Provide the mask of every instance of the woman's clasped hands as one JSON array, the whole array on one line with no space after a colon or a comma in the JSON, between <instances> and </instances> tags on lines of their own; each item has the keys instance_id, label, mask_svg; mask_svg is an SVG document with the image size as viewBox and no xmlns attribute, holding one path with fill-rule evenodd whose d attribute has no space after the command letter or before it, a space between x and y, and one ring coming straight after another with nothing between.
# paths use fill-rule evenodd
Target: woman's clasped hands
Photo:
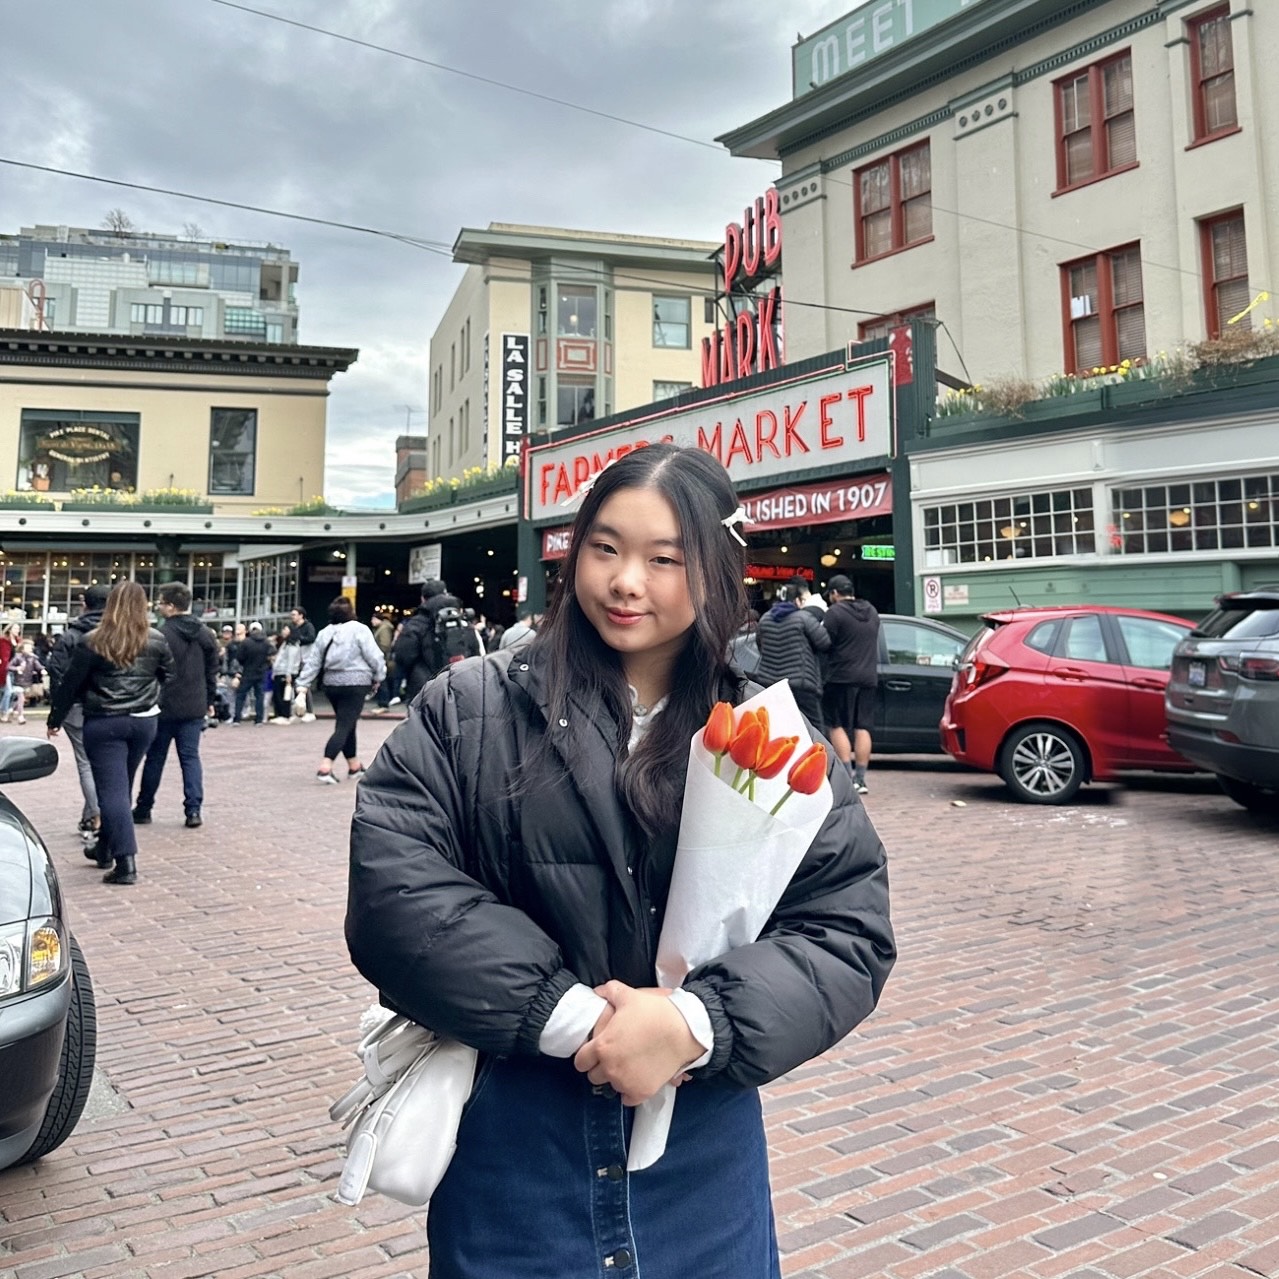
<instances>
[{"instance_id":1,"label":"woman's clasped hands","mask_svg":"<svg viewBox=\"0 0 1279 1279\"><path fill-rule=\"evenodd\" d=\"M683 1015L670 999L671 990L664 988L634 988L616 979L594 989L608 1003L590 1037L574 1056L574 1066L596 1085L611 1084L626 1106L636 1106L656 1094L667 1083L677 1084L685 1081L684 1068L703 1054L703 1048L693 1036Z\"/></svg>"}]
</instances>

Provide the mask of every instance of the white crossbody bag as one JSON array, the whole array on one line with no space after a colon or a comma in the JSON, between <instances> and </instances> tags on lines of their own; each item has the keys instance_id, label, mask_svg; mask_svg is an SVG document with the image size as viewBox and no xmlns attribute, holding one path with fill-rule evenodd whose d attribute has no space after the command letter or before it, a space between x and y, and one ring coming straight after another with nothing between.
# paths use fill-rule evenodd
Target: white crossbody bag
<instances>
[{"instance_id":1,"label":"white crossbody bag","mask_svg":"<svg viewBox=\"0 0 1279 1279\"><path fill-rule=\"evenodd\" d=\"M363 1037L356 1052L364 1064L364 1077L330 1108L330 1118L348 1130L347 1153L336 1196L341 1204L357 1205L369 1189L414 1207L425 1207L443 1176L455 1150L462 1111L474 1085L477 1051L459 1042L437 1036L433 1031L375 1005L361 1018Z\"/></svg>"}]
</instances>

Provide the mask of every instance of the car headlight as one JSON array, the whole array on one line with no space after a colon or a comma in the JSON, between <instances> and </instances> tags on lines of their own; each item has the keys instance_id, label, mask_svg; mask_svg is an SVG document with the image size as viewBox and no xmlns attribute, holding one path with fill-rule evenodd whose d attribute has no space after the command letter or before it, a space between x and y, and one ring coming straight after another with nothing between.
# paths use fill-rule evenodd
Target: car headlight
<instances>
[{"instance_id":1,"label":"car headlight","mask_svg":"<svg viewBox=\"0 0 1279 1279\"><path fill-rule=\"evenodd\" d=\"M59 978L67 969L69 954L60 923L54 918L46 917L0 927L0 998L29 991Z\"/></svg>"}]
</instances>

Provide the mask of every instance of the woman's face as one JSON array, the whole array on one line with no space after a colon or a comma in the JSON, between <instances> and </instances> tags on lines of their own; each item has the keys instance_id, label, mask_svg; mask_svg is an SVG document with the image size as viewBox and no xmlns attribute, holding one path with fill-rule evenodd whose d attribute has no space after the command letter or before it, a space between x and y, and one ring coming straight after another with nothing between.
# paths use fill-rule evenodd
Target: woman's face
<instances>
[{"instance_id":1,"label":"woman's face","mask_svg":"<svg viewBox=\"0 0 1279 1279\"><path fill-rule=\"evenodd\" d=\"M616 491L601 506L578 554L574 586L578 604L606 644L623 655L624 668L628 656L649 658L667 656L673 660L681 650L694 619L679 525L673 508L659 492L650 488L627 488Z\"/></svg>"}]
</instances>

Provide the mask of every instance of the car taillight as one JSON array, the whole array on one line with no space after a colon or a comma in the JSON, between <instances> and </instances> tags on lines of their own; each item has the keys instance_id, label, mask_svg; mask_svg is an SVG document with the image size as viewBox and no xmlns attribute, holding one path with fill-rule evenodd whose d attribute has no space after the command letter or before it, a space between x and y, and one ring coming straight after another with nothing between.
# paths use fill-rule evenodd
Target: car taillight
<instances>
[{"instance_id":1,"label":"car taillight","mask_svg":"<svg viewBox=\"0 0 1279 1279\"><path fill-rule=\"evenodd\" d=\"M999 657L979 652L971 658L964 668L965 684L966 690L971 690L988 683L1003 673L1010 669L1009 664Z\"/></svg>"},{"instance_id":2,"label":"car taillight","mask_svg":"<svg viewBox=\"0 0 1279 1279\"><path fill-rule=\"evenodd\" d=\"M1279 658L1272 657L1260 654L1245 654L1238 659L1238 674L1244 678L1258 680L1279 680Z\"/></svg>"}]
</instances>

